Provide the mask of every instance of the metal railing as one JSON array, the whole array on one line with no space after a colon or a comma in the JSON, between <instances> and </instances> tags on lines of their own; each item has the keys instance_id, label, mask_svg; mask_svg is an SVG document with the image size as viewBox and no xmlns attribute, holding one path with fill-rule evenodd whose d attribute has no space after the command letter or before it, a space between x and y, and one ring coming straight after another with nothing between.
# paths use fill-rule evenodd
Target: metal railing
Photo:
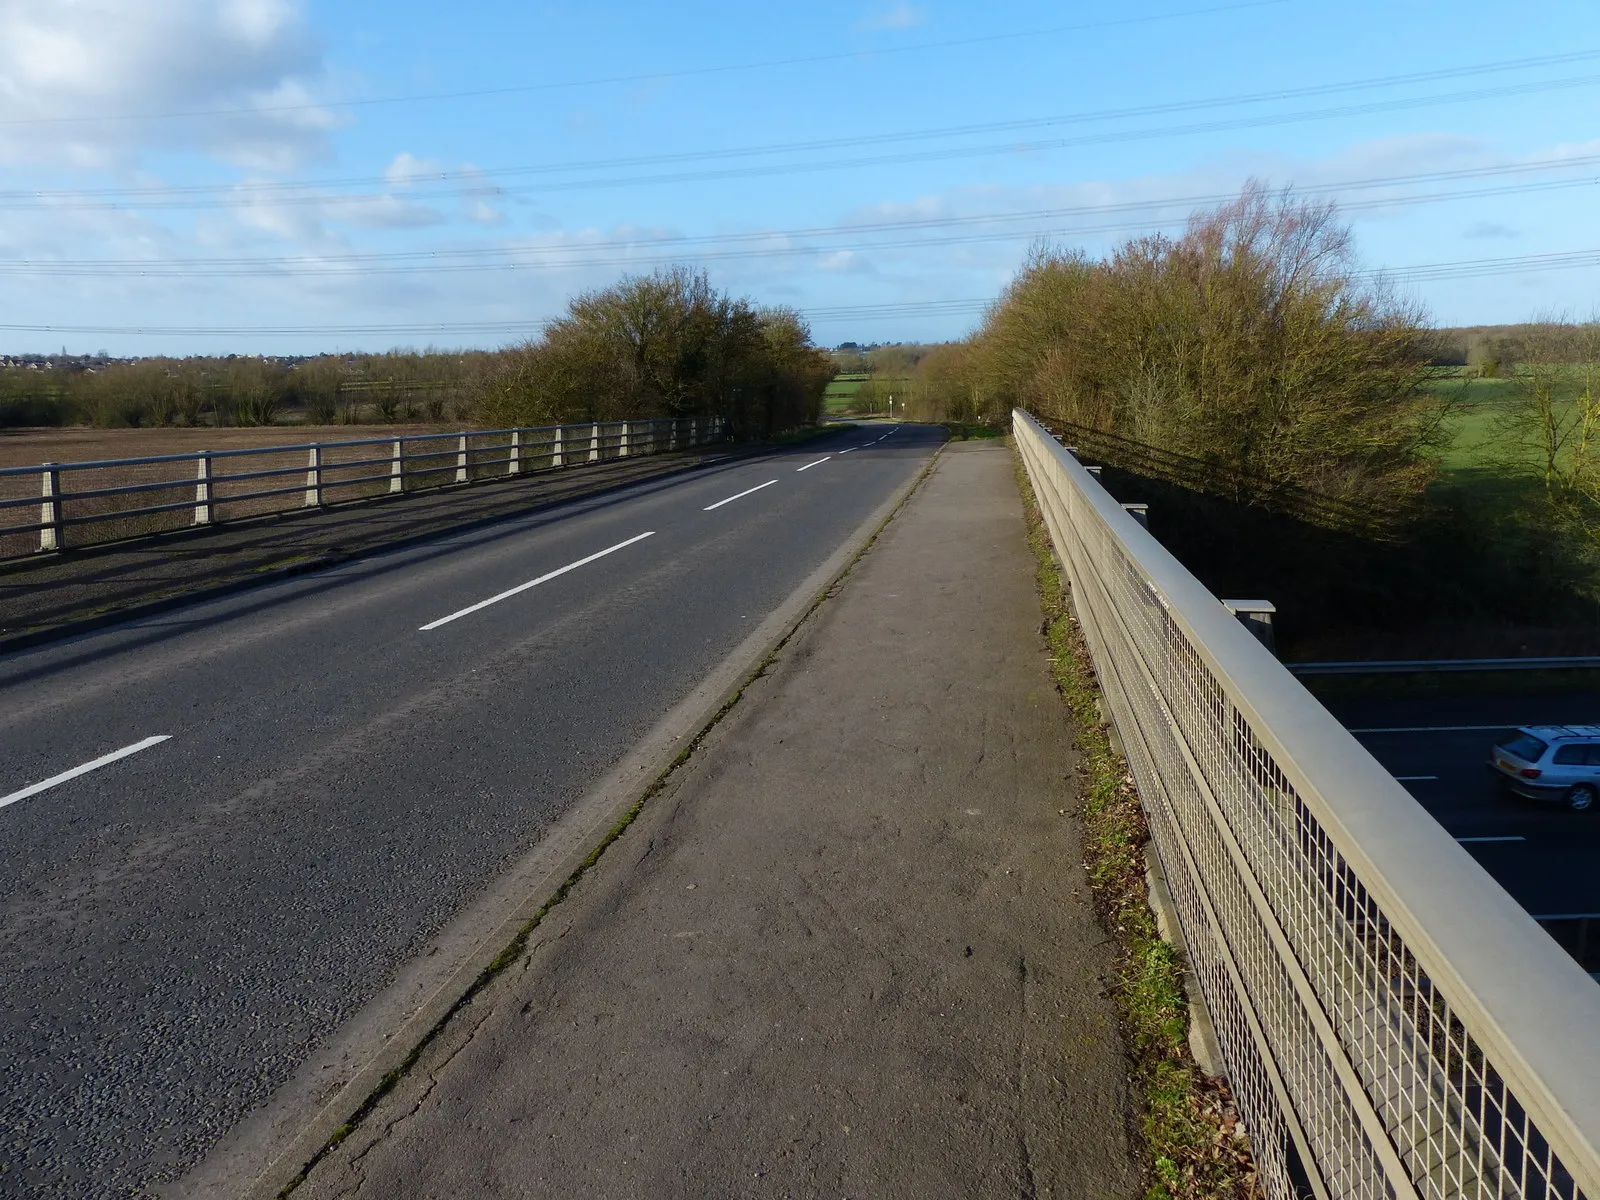
<instances>
[{"instance_id":1,"label":"metal railing","mask_svg":"<svg viewBox=\"0 0 1600 1200\"><path fill-rule=\"evenodd\" d=\"M1600 1197L1600 989L1292 676L1031 415L1014 411L1015 438L1068 578L1075 611L1135 780L1266 1190L1273 1199Z\"/></svg>"},{"instance_id":2,"label":"metal railing","mask_svg":"<svg viewBox=\"0 0 1600 1200\"><path fill-rule=\"evenodd\" d=\"M691 448L725 439L725 424L720 417L630 421L418 435L194 452L157 456L0 469L0 560L229 520L325 506L334 503Z\"/></svg>"}]
</instances>

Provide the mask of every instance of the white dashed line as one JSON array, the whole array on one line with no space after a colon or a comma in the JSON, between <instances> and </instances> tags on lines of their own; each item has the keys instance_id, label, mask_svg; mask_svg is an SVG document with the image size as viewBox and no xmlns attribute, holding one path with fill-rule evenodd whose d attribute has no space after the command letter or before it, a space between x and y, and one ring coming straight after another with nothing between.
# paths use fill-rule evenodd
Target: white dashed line
<instances>
[{"instance_id":1,"label":"white dashed line","mask_svg":"<svg viewBox=\"0 0 1600 1200\"><path fill-rule=\"evenodd\" d=\"M4 807L37 794L114 762L140 752L170 739L171 735L155 735L100 757L92 761L0 798L0 808Z\"/></svg>"},{"instance_id":2,"label":"white dashed line","mask_svg":"<svg viewBox=\"0 0 1600 1200\"><path fill-rule=\"evenodd\" d=\"M796 469L797 472L808 470L813 467L821 464L827 461L833 456L829 455L810 463Z\"/></svg>"},{"instance_id":3,"label":"white dashed line","mask_svg":"<svg viewBox=\"0 0 1600 1200\"><path fill-rule=\"evenodd\" d=\"M703 510L708 512L776 484L779 480L772 480L707 506Z\"/></svg>"},{"instance_id":4,"label":"white dashed line","mask_svg":"<svg viewBox=\"0 0 1600 1200\"><path fill-rule=\"evenodd\" d=\"M420 627L419 631L430 631L516 595L654 535L653 530L626 540L484 600Z\"/></svg>"}]
</instances>

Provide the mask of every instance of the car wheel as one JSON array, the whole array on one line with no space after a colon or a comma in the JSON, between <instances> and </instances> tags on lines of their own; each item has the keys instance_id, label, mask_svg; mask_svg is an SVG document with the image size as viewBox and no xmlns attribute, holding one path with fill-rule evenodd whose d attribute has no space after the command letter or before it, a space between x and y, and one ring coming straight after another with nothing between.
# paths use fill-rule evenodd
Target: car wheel
<instances>
[{"instance_id":1,"label":"car wheel","mask_svg":"<svg viewBox=\"0 0 1600 1200\"><path fill-rule=\"evenodd\" d=\"M1566 793L1566 806L1573 811L1585 811L1594 806L1597 796L1597 792L1594 786L1581 784L1573 787Z\"/></svg>"}]
</instances>

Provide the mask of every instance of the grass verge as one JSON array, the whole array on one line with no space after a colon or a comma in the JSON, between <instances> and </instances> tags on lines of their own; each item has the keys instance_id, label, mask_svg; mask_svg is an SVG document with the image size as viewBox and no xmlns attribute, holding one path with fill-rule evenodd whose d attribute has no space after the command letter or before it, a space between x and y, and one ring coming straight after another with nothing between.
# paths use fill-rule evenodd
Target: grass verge
<instances>
[{"instance_id":1,"label":"grass verge","mask_svg":"<svg viewBox=\"0 0 1600 1200\"><path fill-rule=\"evenodd\" d=\"M947 421L942 423L949 433L951 440L960 440L1007 437L1008 430L1001 426L970 422Z\"/></svg>"},{"instance_id":2,"label":"grass verge","mask_svg":"<svg viewBox=\"0 0 1600 1200\"><path fill-rule=\"evenodd\" d=\"M1127 763L1113 748L1108 727L1100 718L1099 694L1089 656L1067 598L1062 575L1030 483L1019 458L1016 468L1026 512L1029 544L1037 559L1037 579L1054 677L1072 716L1080 758L1082 817L1086 827L1086 867L1098 910L1117 950L1112 989L1130 1058L1130 1076L1145 1146L1148 1200L1247 1200L1260 1195L1254 1167L1227 1082L1206 1076L1196 1065L1188 1048L1188 1006L1183 987L1183 966L1175 949L1160 938L1147 896L1144 851L1149 832Z\"/></svg>"}]
</instances>

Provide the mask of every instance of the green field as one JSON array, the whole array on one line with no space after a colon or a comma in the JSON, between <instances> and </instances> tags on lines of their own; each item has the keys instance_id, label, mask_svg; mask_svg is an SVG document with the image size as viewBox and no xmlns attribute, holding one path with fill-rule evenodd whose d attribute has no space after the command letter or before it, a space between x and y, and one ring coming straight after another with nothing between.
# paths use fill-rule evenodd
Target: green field
<instances>
[{"instance_id":1,"label":"green field","mask_svg":"<svg viewBox=\"0 0 1600 1200\"><path fill-rule=\"evenodd\" d=\"M824 411L828 414L847 412L852 410L855 398L863 383L870 377L866 374L839 374L828 384L824 398Z\"/></svg>"},{"instance_id":2,"label":"green field","mask_svg":"<svg viewBox=\"0 0 1600 1200\"><path fill-rule=\"evenodd\" d=\"M1509 462L1504 430L1498 428L1513 398L1514 379L1464 379L1454 378L1440 380L1431 385L1429 390L1451 402L1455 409L1447 420L1448 443L1440 465L1447 474L1458 471L1488 468L1502 470L1515 467Z\"/></svg>"},{"instance_id":3,"label":"green field","mask_svg":"<svg viewBox=\"0 0 1600 1200\"><path fill-rule=\"evenodd\" d=\"M901 404L910 394L915 384L910 376L860 373L839 374L830 383L825 393L825 414L837 414L865 412L884 412L888 395L896 396L896 412L899 413ZM866 389L869 399L862 405L862 389Z\"/></svg>"}]
</instances>

